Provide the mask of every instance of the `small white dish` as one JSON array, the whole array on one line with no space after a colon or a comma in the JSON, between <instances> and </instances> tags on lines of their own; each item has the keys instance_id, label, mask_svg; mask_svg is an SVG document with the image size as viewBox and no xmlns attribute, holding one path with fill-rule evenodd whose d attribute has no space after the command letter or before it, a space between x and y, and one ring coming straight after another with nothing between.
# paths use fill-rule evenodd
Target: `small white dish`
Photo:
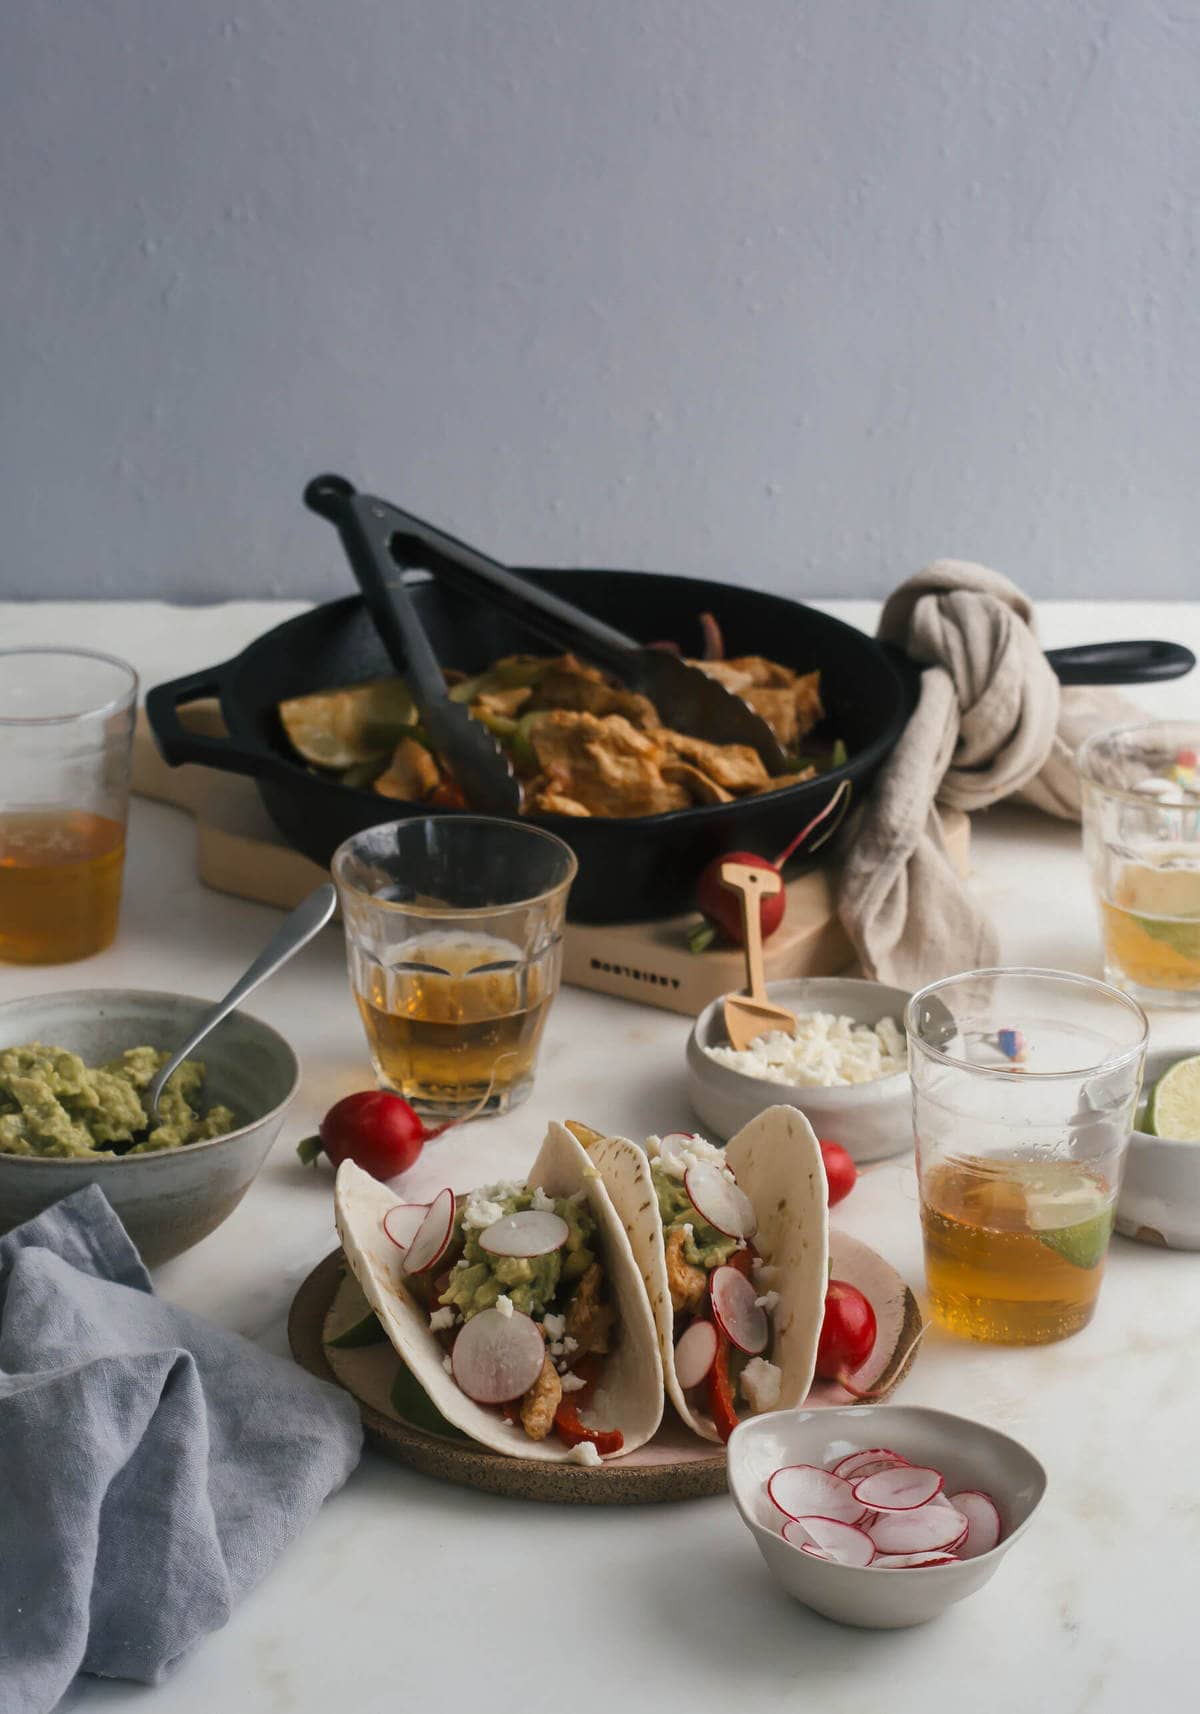
<instances>
[{"instance_id":1,"label":"small white dish","mask_svg":"<svg viewBox=\"0 0 1200 1714\"><path fill-rule=\"evenodd\" d=\"M786 1084L757 1078L727 1068L709 1057L704 1048L727 1045L723 1016L723 999L717 998L700 1013L687 1045L687 1083L690 1103L711 1134L726 1140L767 1107L788 1103L806 1114L819 1137L841 1144L858 1164L902 1153L913 1146L910 1084L906 1070L863 1084L829 1087ZM767 997L795 1012L829 1012L871 1026L890 1016L901 1030L909 992L859 978L789 978L767 983Z\"/></svg>"},{"instance_id":2,"label":"small white dish","mask_svg":"<svg viewBox=\"0 0 1200 1714\"><path fill-rule=\"evenodd\" d=\"M1124 1236L1163 1247L1200 1251L1200 1143L1160 1138L1135 1128L1131 1137L1115 1214L1115 1229ZM1144 1086L1147 1099L1155 1083L1173 1064L1200 1051L1197 1047L1176 1047L1147 1053ZM1145 1100L1137 1116L1144 1120Z\"/></svg>"},{"instance_id":3,"label":"small white dish","mask_svg":"<svg viewBox=\"0 0 1200 1714\"><path fill-rule=\"evenodd\" d=\"M979 1422L934 1410L885 1404L769 1413L741 1423L728 1442L728 1477L731 1494L771 1573L789 1595L832 1620L868 1629L901 1628L924 1623L983 1586L1029 1525L1045 1493L1047 1478L1041 1463L1018 1442ZM827 1466L853 1451L883 1446L943 1472L949 1493L975 1487L991 1495L1000 1511L1003 1533L996 1547L976 1558L944 1566L902 1570L851 1567L811 1557L785 1542L779 1532L783 1519L767 1495L766 1482L774 1471L793 1462Z\"/></svg>"}]
</instances>

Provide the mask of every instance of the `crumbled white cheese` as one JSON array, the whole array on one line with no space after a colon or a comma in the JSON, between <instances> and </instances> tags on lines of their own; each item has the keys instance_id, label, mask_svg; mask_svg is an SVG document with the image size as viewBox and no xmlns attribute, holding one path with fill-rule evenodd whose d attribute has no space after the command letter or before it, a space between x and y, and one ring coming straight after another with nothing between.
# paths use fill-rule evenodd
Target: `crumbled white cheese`
<instances>
[{"instance_id":1,"label":"crumbled white cheese","mask_svg":"<svg viewBox=\"0 0 1200 1714\"><path fill-rule=\"evenodd\" d=\"M570 1449L567 1455L567 1461L587 1467L598 1467L602 1462L600 1455L595 1445L590 1441L585 1440L578 1443Z\"/></svg>"},{"instance_id":2,"label":"crumbled white cheese","mask_svg":"<svg viewBox=\"0 0 1200 1714\"><path fill-rule=\"evenodd\" d=\"M451 1357L448 1353L443 1358L442 1362L444 1370L449 1374L453 1375L453 1365Z\"/></svg>"},{"instance_id":3,"label":"crumbled white cheese","mask_svg":"<svg viewBox=\"0 0 1200 1714\"><path fill-rule=\"evenodd\" d=\"M683 1178L689 1167L701 1163L718 1167L732 1180L733 1176L726 1166L723 1151L698 1135L690 1136L685 1143L674 1137L668 1143L656 1135L651 1135L646 1140L644 1147L648 1158L659 1165L662 1171L675 1178Z\"/></svg>"},{"instance_id":4,"label":"crumbled white cheese","mask_svg":"<svg viewBox=\"0 0 1200 1714\"><path fill-rule=\"evenodd\" d=\"M770 1288L778 1277L778 1266L759 1259L752 1262L752 1273L755 1284L762 1288Z\"/></svg>"},{"instance_id":5,"label":"crumbled white cheese","mask_svg":"<svg viewBox=\"0 0 1200 1714\"><path fill-rule=\"evenodd\" d=\"M545 1212L554 1212L554 1199L546 1194L540 1187L535 1187L531 1194L531 1205L533 1210Z\"/></svg>"},{"instance_id":6,"label":"crumbled white cheese","mask_svg":"<svg viewBox=\"0 0 1200 1714\"><path fill-rule=\"evenodd\" d=\"M739 1051L725 1046L705 1048L707 1055L725 1068L769 1082L808 1087L835 1087L865 1083L903 1071L907 1062L904 1036L895 1019L885 1018L874 1026L858 1023L850 1017L822 1012L798 1013L796 1035L772 1032L758 1038L748 1049Z\"/></svg>"},{"instance_id":7,"label":"crumbled white cheese","mask_svg":"<svg viewBox=\"0 0 1200 1714\"><path fill-rule=\"evenodd\" d=\"M568 1355L574 1352L578 1349L579 1343L575 1338L569 1335L565 1335L562 1342L563 1348Z\"/></svg>"},{"instance_id":8,"label":"crumbled white cheese","mask_svg":"<svg viewBox=\"0 0 1200 1714\"><path fill-rule=\"evenodd\" d=\"M505 1294L499 1294L494 1307L505 1319L511 1318L514 1312L514 1307L511 1298Z\"/></svg>"},{"instance_id":9,"label":"crumbled white cheese","mask_svg":"<svg viewBox=\"0 0 1200 1714\"><path fill-rule=\"evenodd\" d=\"M504 1209L500 1201L495 1199L488 1192L492 1190L501 1191L503 1187L490 1187L472 1192L464 1206L462 1216L462 1226L464 1230L485 1230L504 1217Z\"/></svg>"},{"instance_id":10,"label":"crumbled white cheese","mask_svg":"<svg viewBox=\"0 0 1200 1714\"><path fill-rule=\"evenodd\" d=\"M582 1390L587 1384L585 1380L573 1373L568 1372L560 1376L560 1383L564 1394Z\"/></svg>"},{"instance_id":11,"label":"crumbled white cheese","mask_svg":"<svg viewBox=\"0 0 1200 1714\"><path fill-rule=\"evenodd\" d=\"M779 1402L782 1376L779 1367L760 1357L754 1357L747 1363L739 1378L739 1386L751 1409L757 1415L774 1409Z\"/></svg>"},{"instance_id":12,"label":"crumbled white cheese","mask_svg":"<svg viewBox=\"0 0 1200 1714\"><path fill-rule=\"evenodd\" d=\"M542 1325L547 1338L552 1341L560 1340L565 1332L565 1315L547 1313L543 1318Z\"/></svg>"},{"instance_id":13,"label":"crumbled white cheese","mask_svg":"<svg viewBox=\"0 0 1200 1714\"><path fill-rule=\"evenodd\" d=\"M436 1332L446 1330L454 1326L457 1318L453 1306L444 1306L436 1309L430 1316L429 1325L431 1331Z\"/></svg>"},{"instance_id":14,"label":"crumbled white cheese","mask_svg":"<svg viewBox=\"0 0 1200 1714\"><path fill-rule=\"evenodd\" d=\"M769 1315L773 1313L780 1300L780 1294L774 1290L770 1290L755 1300L756 1306L761 1308Z\"/></svg>"}]
</instances>

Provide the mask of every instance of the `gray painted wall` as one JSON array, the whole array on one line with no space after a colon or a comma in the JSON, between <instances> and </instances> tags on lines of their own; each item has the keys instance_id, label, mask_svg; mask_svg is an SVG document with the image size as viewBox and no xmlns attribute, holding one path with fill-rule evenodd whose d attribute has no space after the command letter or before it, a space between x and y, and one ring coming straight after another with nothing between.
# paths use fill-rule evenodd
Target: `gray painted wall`
<instances>
[{"instance_id":1,"label":"gray painted wall","mask_svg":"<svg viewBox=\"0 0 1200 1714\"><path fill-rule=\"evenodd\" d=\"M329 531L299 507L304 478L332 466L514 560L664 567L806 593L877 593L937 553L985 559L1043 594L1193 594L1200 519L1199 5L1170 0L463 0L3 0L0 43L5 230L1 288L0 594L222 595L328 593L345 581Z\"/></svg>"}]
</instances>

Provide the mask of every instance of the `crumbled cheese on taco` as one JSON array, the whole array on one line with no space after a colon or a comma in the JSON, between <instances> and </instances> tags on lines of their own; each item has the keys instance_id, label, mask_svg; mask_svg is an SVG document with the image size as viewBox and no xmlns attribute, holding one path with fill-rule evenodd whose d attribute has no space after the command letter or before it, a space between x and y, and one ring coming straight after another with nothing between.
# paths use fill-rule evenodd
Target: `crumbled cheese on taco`
<instances>
[{"instance_id":1,"label":"crumbled cheese on taco","mask_svg":"<svg viewBox=\"0 0 1200 1714\"><path fill-rule=\"evenodd\" d=\"M561 1340L565 1331L565 1315L549 1313L543 1317L542 1325L547 1338L552 1341Z\"/></svg>"},{"instance_id":2,"label":"crumbled cheese on taco","mask_svg":"<svg viewBox=\"0 0 1200 1714\"><path fill-rule=\"evenodd\" d=\"M494 1306L501 1316L507 1319L513 1317L514 1307L511 1298L505 1294L501 1294L496 1298Z\"/></svg>"},{"instance_id":3,"label":"crumbled cheese on taco","mask_svg":"<svg viewBox=\"0 0 1200 1714\"><path fill-rule=\"evenodd\" d=\"M587 1384L585 1380L573 1373L568 1372L560 1376L560 1383L564 1394L582 1390Z\"/></svg>"},{"instance_id":4,"label":"crumbled cheese on taco","mask_svg":"<svg viewBox=\"0 0 1200 1714\"><path fill-rule=\"evenodd\" d=\"M769 1315L774 1311L780 1300L780 1295L777 1291L769 1290L755 1300L757 1307L761 1308Z\"/></svg>"},{"instance_id":5,"label":"crumbled cheese on taco","mask_svg":"<svg viewBox=\"0 0 1200 1714\"><path fill-rule=\"evenodd\" d=\"M600 1455L593 1443L585 1440L578 1443L571 1448L567 1455L567 1461L587 1467L598 1467L602 1462Z\"/></svg>"},{"instance_id":6,"label":"crumbled cheese on taco","mask_svg":"<svg viewBox=\"0 0 1200 1714\"><path fill-rule=\"evenodd\" d=\"M437 1332L450 1329L455 1325L457 1318L456 1313L451 1305L437 1308L431 1315L429 1323L431 1331Z\"/></svg>"},{"instance_id":7,"label":"crumbled cheese on taco","mask_svg":"<svg viewBox=\"0 0 1200 1714\"><path fill-rule=\"evenodd\" d=\"M555 1212L555 1207L554 1199L546 1194L541 1187L535 1187L531 1193L531 1206L533 1210L544 1212Z\"/></svg>"},{"instance_id":8,"label":"crumbled cheese on taco","mask_svg":"<svg viewBox=\"0 0 1200 1714\"><path fill-rule=\"evenodd\" d=\"M755 1415L773 1410L779 1404L782 1376L780 1368L761 1357L754 1357L747 1363L739 1378L739 1386Z\"/></svg>"}]
</instances>

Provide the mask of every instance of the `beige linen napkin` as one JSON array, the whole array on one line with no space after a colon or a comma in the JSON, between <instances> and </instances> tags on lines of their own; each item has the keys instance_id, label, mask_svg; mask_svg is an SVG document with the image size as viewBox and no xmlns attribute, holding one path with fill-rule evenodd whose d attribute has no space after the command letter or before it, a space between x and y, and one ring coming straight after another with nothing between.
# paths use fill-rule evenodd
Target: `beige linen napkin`
<instances>
[{"instance_id":1,"label":"beige linen napkin","mask_svg":"<svg viewBox=\"0 0 1200 1714\"><path fill-rule=\"evenodd\" d=\"M838 904L840 917L868 977L912 987L956 971L997 962L998 936L947 857L938 805L972 812L1012 795L1063 819L1080 819L1080 794L1072 757L1089 732L1140 716L1127 700L1108 689L1061 688L1037 641L1033 605L1018 587L999 573L969 562L941 559L901 585L884 604L879 638L897 644L924 667L916 710L874 785L843 867Z\"/></svg>"}]
</instances>

